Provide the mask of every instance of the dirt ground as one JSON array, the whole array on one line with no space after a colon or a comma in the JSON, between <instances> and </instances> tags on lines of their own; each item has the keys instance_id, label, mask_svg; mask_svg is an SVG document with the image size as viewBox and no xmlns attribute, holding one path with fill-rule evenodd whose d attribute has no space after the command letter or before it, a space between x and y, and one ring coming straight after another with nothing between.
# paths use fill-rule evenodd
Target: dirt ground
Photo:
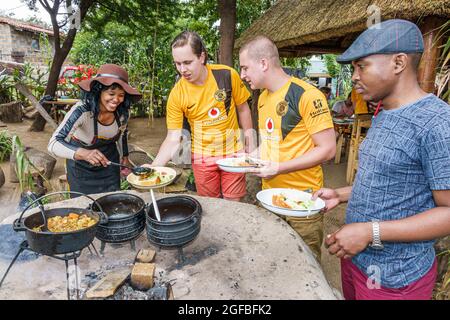
<instances>
[{"instance_id":1,"label":"dirt ground","mask_svg":"<svg viewBox=\"0 0 450 320\"><path fill-rule=\"evenodd\" d=\"M129 126L130 136L129 143L141 148L149 153L156 154L166 134L165 118L156 118L150 124L146 118L135 118L130 121ZM25 120L24 122L16 124L8 124L7 129L11 135L17 134L25 146L30 146L38 149L42 151L46 151L48 142L53 131L51 127L47 125L44 132L27 132L32 122ZM0 212L0 221L9 215L15 213L20 194L18 183L10 183L9 178L10 174L9 169L9 162L0 163L6 177L6 182L4 186L0 188L0 202L2 209ZM333 188L338 187L345 186L346 159L344 158L341 163L337 165L330 161L323 165L325 180L325 186ZM338 259L329 255L323 246L321 264L325 275L331 286L341 291L340 274L340 267ZM332 212L326 215L324 221L325 225L324 230L325 235L338 229L344 223L345 205L341 205ZM256 177L248 176L247 180L248 184L247 190L249 195L243 201L255 204L255 194L260 189L260 184ZM59 185L58 177L64 174L65 172L63 159L58 159L50 182L56 187ZM0 128L1 131L6 128Z\"/></svg>"}]
</instances>

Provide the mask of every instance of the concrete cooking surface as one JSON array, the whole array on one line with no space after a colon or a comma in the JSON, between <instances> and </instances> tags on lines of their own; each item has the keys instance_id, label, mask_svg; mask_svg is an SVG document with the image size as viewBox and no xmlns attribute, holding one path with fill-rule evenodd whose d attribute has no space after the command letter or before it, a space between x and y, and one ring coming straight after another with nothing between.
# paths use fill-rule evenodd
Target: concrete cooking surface
<instances>
[{"instance_id":1,"label":"concrete cooking surface","mask_svg":"<svg viewBox=\"0 0 450 320\"><path fill-rule=\"evenodd\" d=\"M171 281L175 299L341 299L340 293L330 287L320 267L303 241L289 225L277 216L257 206L218 199L194 196L202 204L203 214L200 234L195 241L182 250L187 261L180 269L177 250L156 250L156 281ZM26 262L18 262L13 266L0 291L0 299L66 299L65 262L42 256L35 260ZM103 259L90 254L85 248L78 262L82 280L88 272L95 272L103 268L116 269L133 263L136 252L131 251L129 244L117 245L107 244ZM63 207L68 205L84 207L91 201L83 197L48 205L51 207ZM155 248L148 242L145 232L136 240L136 250L143 248ZM0 276L6 271L9 261L0 260ZM146 202L150 201L150 194L130 191L142 197ZM2 223L11 223L19 214L6 218ZM94 243L98 251L101 245L96 239ZM157 194L157 198L174 195Z\"/></svg>"}]
</instances>

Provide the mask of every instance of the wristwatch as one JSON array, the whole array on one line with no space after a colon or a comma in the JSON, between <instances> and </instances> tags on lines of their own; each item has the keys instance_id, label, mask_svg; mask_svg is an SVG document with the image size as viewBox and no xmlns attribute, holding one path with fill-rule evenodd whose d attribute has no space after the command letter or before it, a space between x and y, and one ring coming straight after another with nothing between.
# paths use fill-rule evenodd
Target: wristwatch
<instances>
[{"instance_id":1,"label":"wristwatch","mask_svg":"<svg viewBox=\"0 0 450 320\"><path fill-rule=\"evenodd\" d=\"M380 230L379 223L375 221L373 222L372 223L372 244L370 245L371 247L372 248L376 250L381 250L385 247L384 246L381 241L380 232Z\"/></svg>"}]
</instances>

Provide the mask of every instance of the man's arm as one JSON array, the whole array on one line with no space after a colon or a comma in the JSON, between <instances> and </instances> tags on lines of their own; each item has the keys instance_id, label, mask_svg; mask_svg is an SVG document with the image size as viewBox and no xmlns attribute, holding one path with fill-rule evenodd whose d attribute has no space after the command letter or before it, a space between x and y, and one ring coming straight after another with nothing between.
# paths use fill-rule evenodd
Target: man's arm
<instances>
[{"instance_id":1,"label":"man's arm","mask_svg":"<svg viewBox=\"0 0 450 320\"><path fill-rule=\"evenodd\" d=\"M449 235L450 233L450 190L444 190L442 191L433 191L433 195L437 207L404 219L379 222L380 230L380 237L381 241L397 242L410 242L430 240ZM336 254L337 257L349 258L357 254L366 248L372 241L372 222L348 224L333 234L327 236L326 243L329 247L330 254Z\"/></svg>"},{"instance_id":2,"label":"man's arm","mask_svg":"<svg viewBox=\"0 0 450 320\"><path fill-rule=\"evenodd\" d=\"M326 161L334 158L336 151L336 141L334 128L328 128L312 135L312 139L314 143L315 147L309 151L302 155L294 159L284 162L280 163L280 169L278 173L286 173L299 170L307 169L321 164Z\"/></svg>"},{"instance_id":3,"label":"man's arm","mask_svg":"<svg viewBox=\"0 0 450 320\"><path fill-rule=\"evenodd\" d=\"M253 128L252 123L251 112L247 102L245 102L237 106L239 122L241 126L244 133L245 145L245 152L250 153L254 150L256 146Z\"/></svg>"},{"instance_id":4,"label":"man's arm","mask_svg":"<svg viewBox=\"0 0 450 320\"><path fill-rule=\"evenodd\" d=\"M440 191L433 191L433 196L437 207L404 219L392 221L386 221L380 222L380 226L381 240L387 241L404 242L421 241L430 240L449 235L450 233L450 190L442 190Z\"/></svg>"},{"instance_id":5,"label":"man's arm","mask_svg":"<svg viewBox=\"0 0 450 320\"><path fill-rule=\"evenodd\" d=\"M251 168L246 171L252 173L262 178L270 178L276 175L294 171L307 169L313 167L333 158L336 152L336 145L334 128L328 128L312 135L312 139L314 143L314 148L302 155L294 159L283 162L268 162L261 168Z\"/></svg>"},{"instance_id":6,"label":"man's arm","mask_svg":"<svg viewBox=\"0 0 450 320\"><path fill-rule=\"evenodd\" d=\"M181 143L182 129L178 129L174 130L169 129L167 135L160 148L157 155L152 163L152 166L166 166L167 162L171 160L179 148Z\"/></svg>"}]
</instances>

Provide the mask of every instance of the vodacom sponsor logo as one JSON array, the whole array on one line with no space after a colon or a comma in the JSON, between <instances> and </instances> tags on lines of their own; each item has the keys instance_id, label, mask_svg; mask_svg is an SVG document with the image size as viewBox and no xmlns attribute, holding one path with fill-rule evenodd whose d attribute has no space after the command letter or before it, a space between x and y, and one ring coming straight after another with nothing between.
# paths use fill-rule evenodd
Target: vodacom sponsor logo
<instances>
[{"instance_id":1,"label":"vodacom sponsor logo","mask_svg":"<svg viewBox=\"0 0 450 320\"><path fill-rule=\"evenodd\" d=\"M220 116L220 110L216 107L211 108L208 112L208 116L213 119L214 119Z\"/></svg>"},{"instance_id":2,"label":"vodacom sponsor logo","mask_svg":"<svg viewBox=\"0 0 450 320\"><path fill-rule=\"evenodd\" d=\"M274 123L273 119L269 117L269 119L268 117L265 123L265 126L268 133L272 133L274 129Z\"/></svg>"}]
</instances>

